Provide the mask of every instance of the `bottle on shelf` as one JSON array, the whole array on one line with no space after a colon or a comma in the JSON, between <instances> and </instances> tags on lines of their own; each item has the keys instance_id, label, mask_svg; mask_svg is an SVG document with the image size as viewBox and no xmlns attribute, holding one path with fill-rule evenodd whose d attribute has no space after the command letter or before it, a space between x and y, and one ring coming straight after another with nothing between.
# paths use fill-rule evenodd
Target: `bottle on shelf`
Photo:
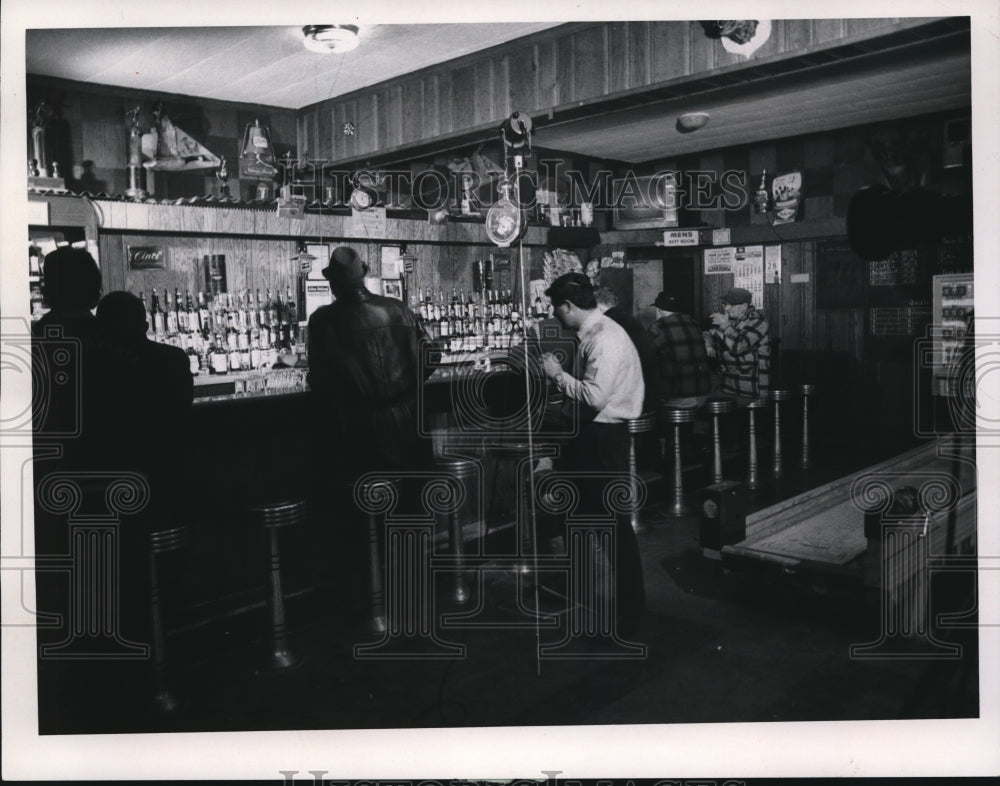
<instances>
[{"instance_id":1,"label":"bottle on shelf","mask_svg":"<svg viewBox=\"0 0 1000 786\"><path fill-rule=\"evenodd\" d=\"M216 333L210 354L211 374L227 374L229 369L229 363L226 343L221 333Z\"/></svg>"},{"instance_id":2,"label":"bottle on shelf","mask_svg":"<svg viewBox=\"0 0 1000 786\"><path fill-rule=\"evenodd\" d=\"M154 334L155 340L162 341L166 326L164 314L161 309L159 299L156 291L154 288L151 293L151 305L150 309L151 321L151 328Z\"/></svg>"},{"instance_id":3,"label":"bottle on shelf","mask_svg":"<svg viewBox=\"0 0 1000 786\"><path fill-rule=\"evenodd\" d=\"M168 338L177 333L177 318L169 291L165 287L163 293L165 316L165 322L164 331Z\"/></svg>"}]
</instances>

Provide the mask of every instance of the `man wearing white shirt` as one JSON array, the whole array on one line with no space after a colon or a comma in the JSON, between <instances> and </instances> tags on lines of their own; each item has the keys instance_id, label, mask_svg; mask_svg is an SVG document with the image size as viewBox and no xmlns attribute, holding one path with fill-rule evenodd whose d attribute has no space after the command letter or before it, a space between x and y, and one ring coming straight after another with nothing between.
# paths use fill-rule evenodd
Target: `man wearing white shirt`
<instances>
[{"instance_id":1,"label":"man wearing white shirt","mask_svg":"<svg viewBox=\"0 0 1000 786\"><path fill-rule=\"evenodd\" d=\"M575 471L618 473L628 473L628 437L626 421L641 415L645 390L640 360L634 345L625 330L599 311L589 278L580 273L568 273L556 279L546 291L554 307L554 314L563 326L576 331L579 339L577 368L582 371L579 379L566 372L551 353L542 357L545 372L567 399L580 405L578 433L565 448L559 468ZM627 516L616 516L615 556L613 569L619 634L635 634L646 604L638 543ZM581 511L604 512L601 483L585 483L581 489Z\"/></svg>"}]
</instances>

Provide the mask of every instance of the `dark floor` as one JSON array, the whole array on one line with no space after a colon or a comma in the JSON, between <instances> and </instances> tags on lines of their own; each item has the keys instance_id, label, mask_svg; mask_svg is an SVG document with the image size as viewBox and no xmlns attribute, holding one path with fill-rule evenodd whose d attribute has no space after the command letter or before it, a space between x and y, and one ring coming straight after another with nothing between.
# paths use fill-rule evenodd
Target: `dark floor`
<instances>
[{"instance_id":1,"label":"dark floor","mask_svg":"<svg viewBox=\"0 0 1000 786\"><path fill-rule=\"evenodd\" d=\"M441 627L441 614L461 609L447 604L447 584L437 594L435 637L392 638L391 645L363 656L354 647L379 641L345 613L339 598L314 591L288 599L290 645L301 663L281 672L267 669L264 608L170 639L171 683L181 705L169 714L152 711L147 687L137 687L148 669L145 663L77 663L60 665L52 683L59 692L40 707L41 733L306 729L886 719L976 717L978 710L976 629L930 629L935 639L960 644L962 656L938 660L899 655L881 659L851 659L848 648L879 638L880 598L855 582L787 572L761 565L725 563L706 558L698 544L698 519L671 517L656 499L643 510L640 539L649 609L638 637L642 648L591 641L572 649L573 658L539 657L540 649L563 640L569 629L569 615L550 616L553 627L531 627L516 598L532 606L535 587L514 571L481 567L471 606L479 605L482 628ZM858 468L853 451L829 451L824 463L807 475L796 469L752 499L755 509ZM973 575L949 574L936 577L932 590L933 613L970 608Z\"/></svg>"}]
</instances>

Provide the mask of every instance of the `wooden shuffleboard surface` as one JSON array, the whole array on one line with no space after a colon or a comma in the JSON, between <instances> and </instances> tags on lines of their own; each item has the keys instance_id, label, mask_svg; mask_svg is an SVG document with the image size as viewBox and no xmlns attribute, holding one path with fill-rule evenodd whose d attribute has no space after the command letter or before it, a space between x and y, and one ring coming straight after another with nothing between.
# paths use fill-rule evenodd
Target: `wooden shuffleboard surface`
<instances>
[{"instance_id":1,"label":"wooden shuffleboard surface","mask_svg":"<svg viewBox=\"0 0 1000 786\"><path fill-rule=\"evenodd\" d=\"M976 478L973 446L943 439L938 439L907 452L756 512L747 518L745 541L722 548L722 555L766 561L790 567L841 572L849 570L861 573L859 558L864 556L869 544L864 531L865 510L851 495L868 480L883 483L894 490L907 485L918 489L927 482L940 482L960 492L954 505L930 517L927 527L933 553L945 553L949 540L956 542L974 533Z\"/></svg>"}]
</instances>

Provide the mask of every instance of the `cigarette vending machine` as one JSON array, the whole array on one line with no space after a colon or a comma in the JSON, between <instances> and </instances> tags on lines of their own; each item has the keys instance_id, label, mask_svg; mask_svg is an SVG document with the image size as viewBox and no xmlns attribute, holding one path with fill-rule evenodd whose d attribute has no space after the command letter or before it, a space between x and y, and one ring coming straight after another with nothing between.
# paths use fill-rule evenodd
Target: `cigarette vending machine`
<instances>
[{"instance_id":1,"label":"cigarette vending machine","mask_svg":"<svg viewBox=\"0 0 1000 786\"><path fill-rule=\"evenodd\" d=\"M933 396L952 396L956 393L955 378L961 353L967 344L967 334L973 314L974 298L973 273L960 273L933 276L932 289L932 316L934 328L932 335Z\"/></svg>"}]
</instances>

